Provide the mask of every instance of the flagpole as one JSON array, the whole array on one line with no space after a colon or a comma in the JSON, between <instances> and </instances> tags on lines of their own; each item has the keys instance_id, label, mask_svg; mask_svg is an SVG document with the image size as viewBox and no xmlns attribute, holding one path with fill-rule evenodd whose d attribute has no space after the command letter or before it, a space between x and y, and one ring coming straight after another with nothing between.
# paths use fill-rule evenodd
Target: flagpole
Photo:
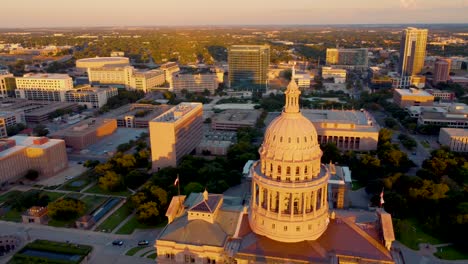
<instances>
[{"instance_id":1,"label":"flagpole","mask_svg":"<svg viewBox=\"0 0 468 264\"><path fill-rule=\"evenodd\" d=\"M178 183L177 181L178 189L178 196L180 196L180 181L179 174L177 174Z\"/></svg>"}]
</instances>

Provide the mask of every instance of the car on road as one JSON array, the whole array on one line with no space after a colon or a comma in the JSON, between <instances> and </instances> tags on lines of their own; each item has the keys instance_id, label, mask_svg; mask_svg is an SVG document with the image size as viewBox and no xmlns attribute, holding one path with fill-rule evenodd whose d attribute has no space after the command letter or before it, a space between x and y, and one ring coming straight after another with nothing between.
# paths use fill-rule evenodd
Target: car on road
<instances>
[{"instance_id":1,"label":"car on road","mask_svg":"<svg viewBox=\"0 0 468 264\"><path fill-rule=\"evenodd\" d=\"M149 241L145 240L141 240L138 242L138 246L144 246L149 245Z\"/></svg>"},{"instance_id":2,"label":"car on road","mask_svg":"<svg viewBox=\"0 0 468 264\"><path fill-rule=\"evenodd\" d=\"M416 152L412 152L412 155L417 155L417 153Z\"/></svg>"},{"instance_id":3,"label":"car on road","mask_svg":"<svg viewBox=\"0 0 468 264\"><path fill-rule=\"evenodd\" d=\"M123 245L123 241L121 240L114 240L112 243L112 245L122 246Z\"/></svg>"}]
</instances>

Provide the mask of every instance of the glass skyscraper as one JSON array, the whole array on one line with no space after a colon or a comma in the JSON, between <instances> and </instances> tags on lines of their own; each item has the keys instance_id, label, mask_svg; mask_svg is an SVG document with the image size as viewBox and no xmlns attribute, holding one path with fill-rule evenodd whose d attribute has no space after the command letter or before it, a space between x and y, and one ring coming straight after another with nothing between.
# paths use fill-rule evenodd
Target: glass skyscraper
<instances>
[{"instance_id":1,"label":"glass skyscraper","mask_svg":"<svg viewBox=\"0 0 468 264\"><path fill-rule=\"evenodd\" d=\"M236 90L257 91L266 91L268 84L268 69L270 61L270 47L267 45L234 45L229 48L228 53L229 75L228 73L229 81L229 87Z\"/></svg>"}]
</instances>

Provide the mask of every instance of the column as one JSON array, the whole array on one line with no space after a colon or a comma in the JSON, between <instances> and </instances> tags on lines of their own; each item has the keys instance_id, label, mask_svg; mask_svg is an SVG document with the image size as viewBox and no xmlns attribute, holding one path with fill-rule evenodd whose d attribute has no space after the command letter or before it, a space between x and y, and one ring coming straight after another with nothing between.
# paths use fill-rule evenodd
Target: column
<instances>
[{"instance_id":1,"label":"column","mask_svg":"<svg viewBox=\"0 0 468 264\"><path fill-rule=\"evenodd\" d=\"M328 193L327 195L326 191L326 187L324 186L322 189L322 204L321 208L323 208L325 206L325 202L327 198Z\"/></svg>"},{"instance_id":2,"label":"column","mask_svg":"<svg viewBox=\"0 0 468 264\"><path fill-rule=\"evenodd\" d=\"M306 197L305 193L302 193L302 213L304 217L306 214L306 199L305 195Z\"/></svg>"},{"instance_id":3,"label":"column","mask_svg":"<svg viewBox=\"0 0 468 264\"><path fill-rule=\"evenodd\" d=\"M294 196L292 192L290 194L289 208L290 212L290 216L291 218L293 217L294 209Z\"/></svg>"},{"instance_id":4,"label":"column","mask_svg":"<svg viewBox=\"0 0 468 264\"><path fill-rule=\"evenodd\" d=\"M263 200L264 198L263 191L263 187L261 186L259 186L259 202L258 206L261 207L262 207Z\"/></svg>"},{"instance_id":5,"label":"column","mask_svg":"<svg viewBox=\"0 0 468 264\"><path fill-rule=\"evenodd\" d=\"M312 195L313 199L312 202L313 210L313 214L315 217L316 213L316 205L317 195L317 191L313 191Z\"/></svg>"},{"instance_id":6,"label":"column","mask_svg":"<svg viewBox=\"0 0 468 264\"><path fill-rule=\"evenodd\" d=\"M256 203L256 184L257 183L253 182L252 187L252 204L251 206L255 207Z\"/></svg>"},{"instance_id":7,"label":"column","mask_svg":"<svg viewBox=\"0 0 468 264\"><path fill-rule=\"evenodd\" d=\"M278 219L281 215L283 210L283 197L282 192L278 192L278 201L279 199L278 206Z\"/></svg>"},{"instance_id":8,"label":"column","mask_svg":"<svg viewBox=\"0 0 468 264\"><path fill-rule=\"evenodd\" d=\"M272 192L270 191L268 191L267 196L267 212L270 212L270 208L271 200Z\"/></svg>"}]
</instances>

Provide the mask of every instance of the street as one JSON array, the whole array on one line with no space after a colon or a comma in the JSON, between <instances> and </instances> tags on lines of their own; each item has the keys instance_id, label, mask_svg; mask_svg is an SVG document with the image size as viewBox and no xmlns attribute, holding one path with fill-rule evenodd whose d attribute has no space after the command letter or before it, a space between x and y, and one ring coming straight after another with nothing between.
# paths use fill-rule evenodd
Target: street
<instances>
[{"instance_id":1,"label":"street","mask_svg":"<svg viewBox=\"0 0 468 264\"><path fill-rule=\"evenodd\" d=\"M93 246L93 251L91 255L90 263L150 263L155 263L155 260L141 257L135 257L125 256L125 252L130 249L137 246L138 240L148 240L152 246L160 230L150 229L152 230L137 230L131 235L120 235L83 230L66 228L62 228L32 224L28 224L0 221L0 235L14 235L19 237L26 241L32 241L36 239L41 239L74 243L89 245ZM117 239L121 240L125 243L121 246L116 246L112 245L112 241ZM0 263L6 263L12 254L0 258Z\"/></svg>"}]
</instances>

